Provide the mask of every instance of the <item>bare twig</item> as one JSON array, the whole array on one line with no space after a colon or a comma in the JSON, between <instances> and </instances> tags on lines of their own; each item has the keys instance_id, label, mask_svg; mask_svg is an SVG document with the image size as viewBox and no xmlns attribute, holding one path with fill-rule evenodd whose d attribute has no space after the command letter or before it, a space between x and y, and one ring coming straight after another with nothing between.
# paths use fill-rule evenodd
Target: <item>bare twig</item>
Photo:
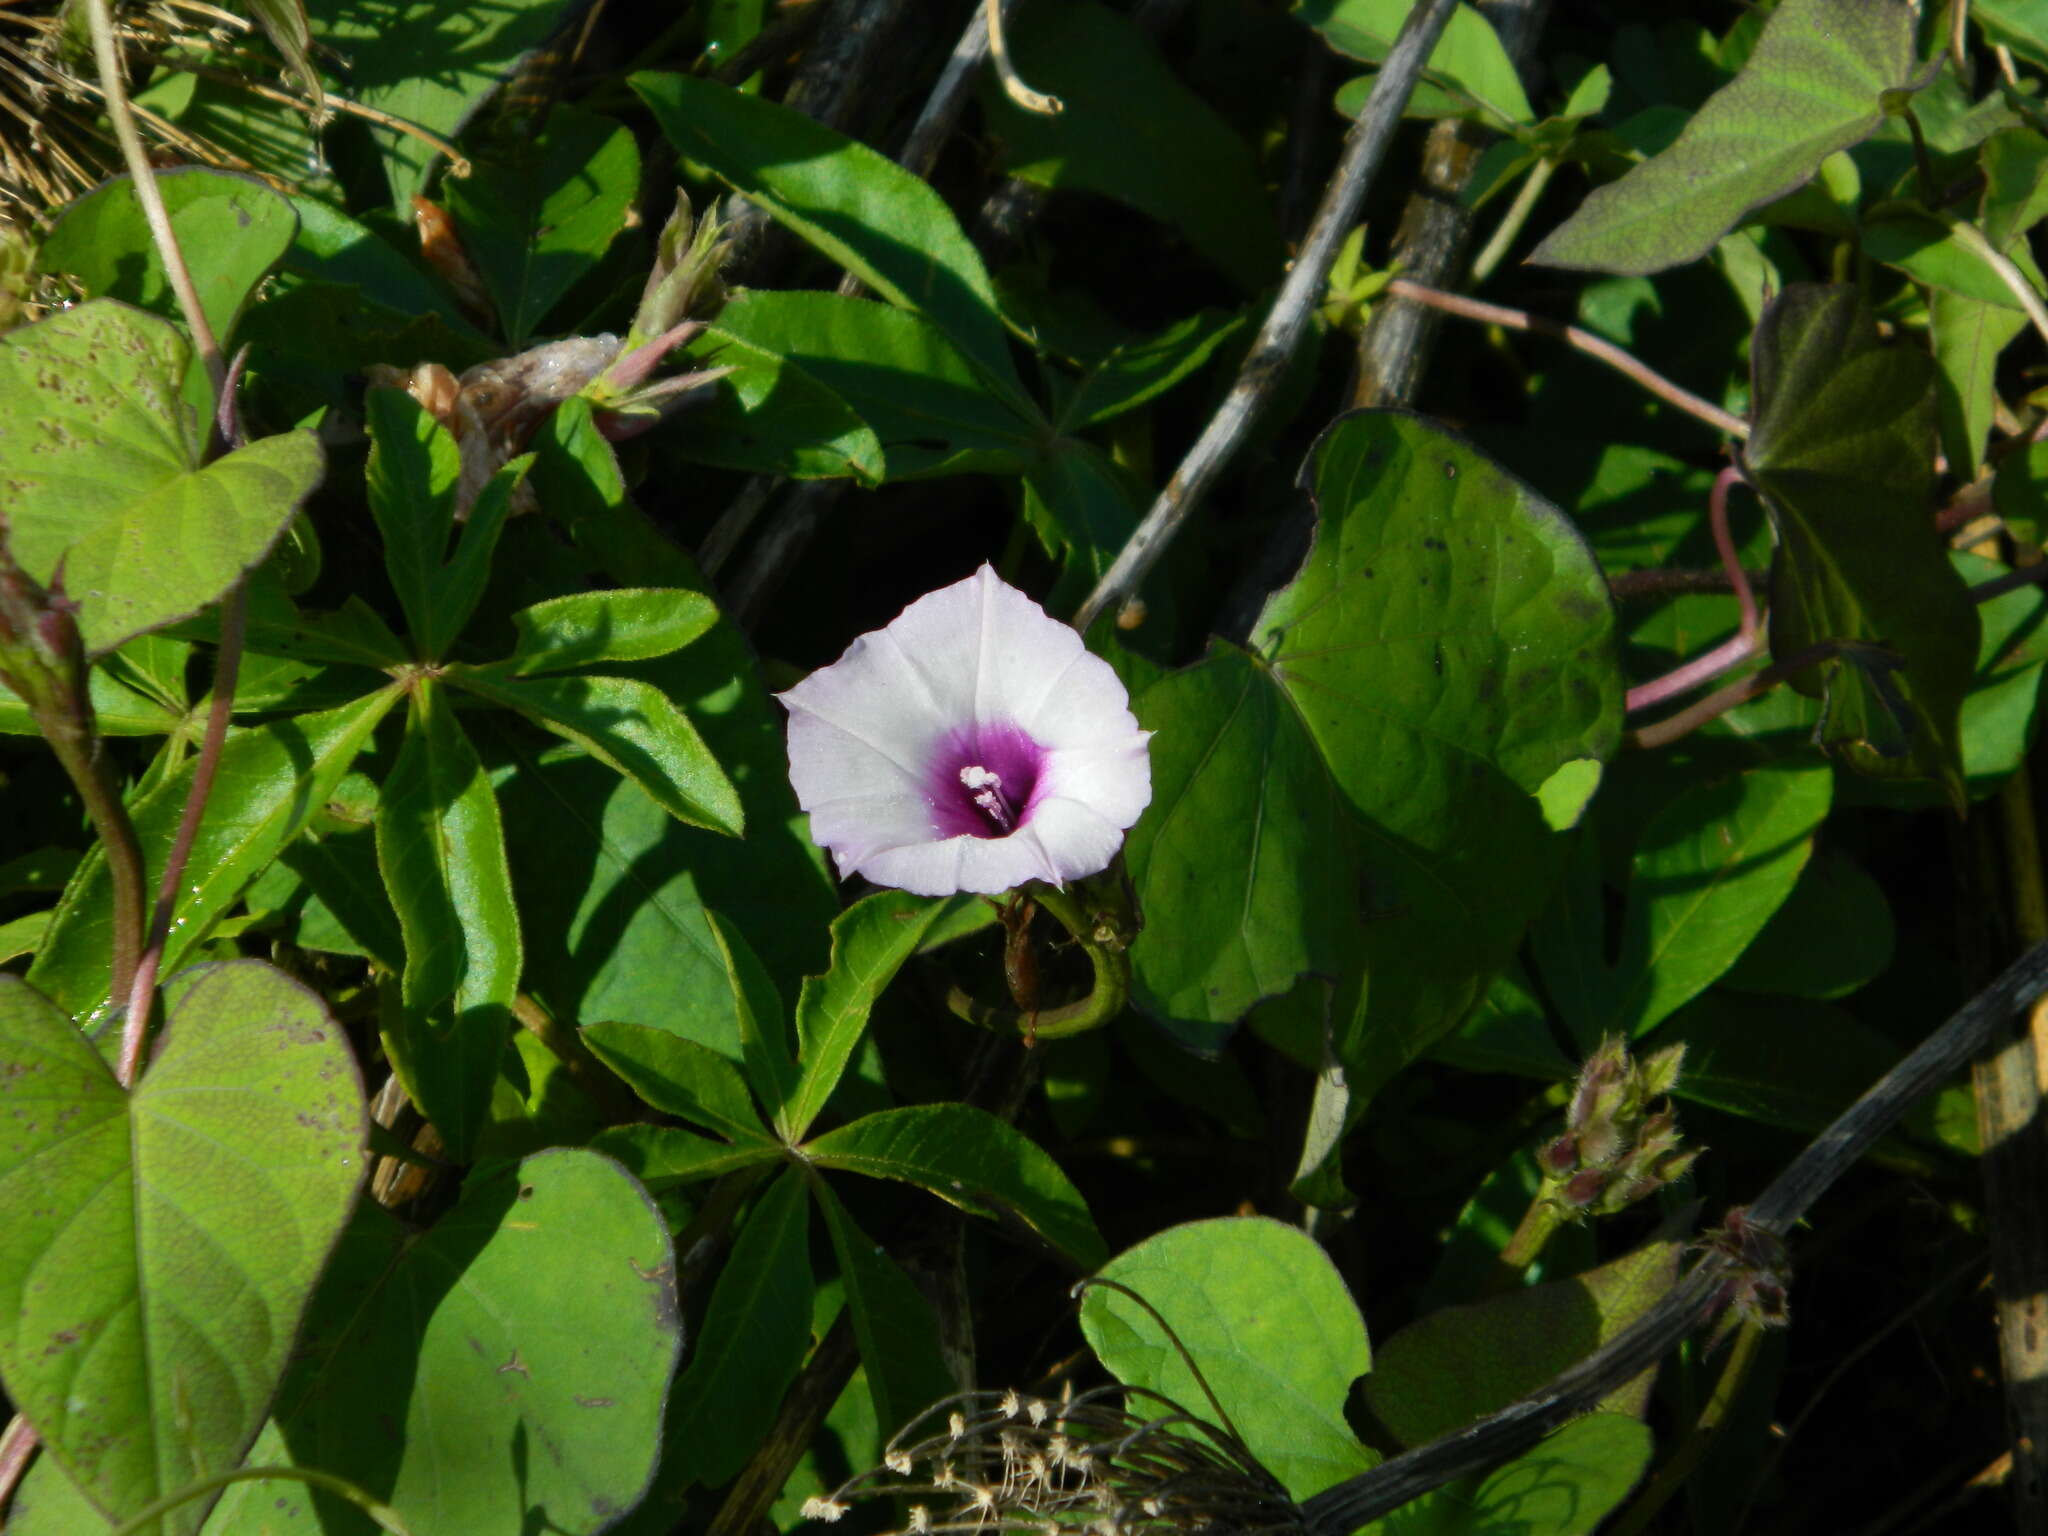
<instances>
[{"instance_id":1,"label":"bare twig","mask_svg":"<svg viewBox=\"0 0 2048 1536\"><path fill-rule=\"evenodd\" d=\"M1728 435L1745 440L1749 434L1748 423L1658 374L1623 348L1579 327L1554 321L1527 312L1430 289L1398 277L1388 284L1387 291L1463 318L1562 339L1576 349L1617 370L1650 393Z\"/></svg>"},{"instance_id":2,"label":"bare twig","mask_svg":"<svg viewBox=\"0 0 2048 1536\"><path fill-rule=\"evenodd\" d=\"M927 175L964 109L976 71L990 51L989 10L977 6L912 127L897 158L900 165L921 178ZM1014 5L1015 0L1004 0L1004 9Z\"/></svg>"},{"instance_id":3,"label":"bare twig","mask_svg":"<svg viewBox=\"0 0 2048 1536\"><path fill-rule=\"evenodd\" d=\"M1485 150L1498 136L1480 124L1452 116L1437 123L1426 137L1416 184L1407 199L1389 247L1394 268L1431 288L1458 288L1475 216L1465 197ZM1427 367L1440 317L1429 308L1391 298L1373 307L1358 338L1356 378L1351 399L1355 406L1412 406ZM1527 77L1538 38L1547 19L1551 0L1479 0L1477 8L1494 28L1510 61ZM1526 216L1547 174L1540 163L1487 248L1495 262L1513 239L1516 221ZM1490 268L1475 265L1472 281L1475 286Z\"/></svg>"},{"instance_id":4,"label":"bare twig","mask_svg":"<svg viewBox=\"0 0 2048 1536\"><path fill-rule=\"evenodd\" d=\"M1430 0L1412 10L1377 76L1350 134L1306 240L1283 284L1227 398L1074 618L1083 631L1105 608L1130 598L1249 434L1254 419L1276 389L1323 294L1338 248L1352 227L1425 62L1453 11L1455 0Z\"/></svg>"},{"instance_id":5,"label":"bare twig","mask_svg":"<svg viewBox=\"0 0 2048 1536\"><path fill-rule=\"evenodd\" d=\"M1537 1391L1484 1420L1399 1456L1311 1498L1301 1508L1310 1536L1344 1536L1367 1522L1459 1477L1496 1465L1530 1448L1556 1427L1593 1408L1608 1392L1637 1375L1721 1309L1739 1266L1722 1253L1708 1252L1662 1301L1600 1349ZM1746 1211L1745 1225L1782 1238L1826 1190L1917 1102L1985 1048L2048 983L2048 944L2039 944L2026 952L1865 1094L1795 1158Z\"/></svg>"}]
</instances>

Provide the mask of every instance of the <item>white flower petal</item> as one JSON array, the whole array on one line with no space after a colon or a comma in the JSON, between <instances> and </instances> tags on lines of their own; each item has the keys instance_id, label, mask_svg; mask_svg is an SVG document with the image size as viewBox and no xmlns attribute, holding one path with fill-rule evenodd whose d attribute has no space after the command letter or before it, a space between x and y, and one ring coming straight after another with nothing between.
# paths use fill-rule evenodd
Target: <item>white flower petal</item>
<instances>
[{"instance_id":1,"label":"white flower petal","mask_svg":"<svg viewBox=\"0 0 2048 1536\"><path fill-rule=\"evenodd\" d=\"M1055 798L1082 803L1120 831L1130 828L1152 799L1148 746L1150 733L1133 731L1123 739L1107 745L1061 749L1048 753L1040 791L1032 813L1035 822L1043 806Z\"/></svg>"},{"instance_id":2,"label":"white flower petal","mask_svg":"<svg viewBox=\"0 0 2048 1536\"><path fill-rule=\"evenodd\" d=\"M972 576L919 599L883 629L857 639L838 660L779 696L790 712L790 776L817 842L831 851L840 871L928 896L965 891L994 895L1035 879L1060 884L1104 869L1151 796L1146 734L1138 729L1121 682L1108 664L1087 652L1080 637L983 566ZM1002 788L1009 807L954 804L950 796Z\"/></svg>"}]
</instances>

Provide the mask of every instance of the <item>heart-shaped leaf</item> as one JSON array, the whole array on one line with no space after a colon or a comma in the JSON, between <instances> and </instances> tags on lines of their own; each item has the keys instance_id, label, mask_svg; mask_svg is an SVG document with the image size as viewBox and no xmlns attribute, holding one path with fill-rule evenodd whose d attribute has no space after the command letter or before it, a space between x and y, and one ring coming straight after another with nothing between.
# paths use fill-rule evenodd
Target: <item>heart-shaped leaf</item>
<instances>
[{"instance_id":1,"label":"heart-shaped leaf","mask_svg":"<svg viewBox=\"0 0 2048 1536\"><path fill-rule=\"evenodd\" d=\"M267 964L251 960L199 968L172 982L162 1054L128 1093L68 1017L17 978L0 975L0 1222L0 1379L52 1454L106 1516L122 1519L165 1494L237 1464L257 1432L286 1363L303 1309L346 1218L361 1171L365 1121L359 1077L344 1036L315 995ZM164 1532L196 1531L206 1511L202 1500L162 1517Z\"/></svg>"},{"instance_id":2,"label":"heart-shaped leaf","mask_svg":"<svg viewBox=\"0 0 2048 1536\"><path fill-rule=\"evenodd\" d=\"M5 489L10 551L27 574L48 585L61 565L65 592L80 605L78 621L89 655L104 654L133 636L189 616L216 599L264 558L322 475L322 450L308 431L265 437L202 468L202 441L180 396L190 348L173 325L116 302L95 300L0 338L0 487Z\"/></svg>"}]
</instances>

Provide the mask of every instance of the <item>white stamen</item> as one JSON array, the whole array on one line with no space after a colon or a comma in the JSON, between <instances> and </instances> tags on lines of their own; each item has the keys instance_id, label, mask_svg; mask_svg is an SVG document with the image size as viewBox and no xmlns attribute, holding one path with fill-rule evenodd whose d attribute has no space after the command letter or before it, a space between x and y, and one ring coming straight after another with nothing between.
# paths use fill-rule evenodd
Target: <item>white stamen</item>
<instances>
[{"instance_id":1,"label":"white stamen","mask_svg":"<svg viewBox=\"0 0 2048 1536\"><path fill-rule=\"evenodd\" d=\"M1002 780L999 774L982 766L972 765L960 769L960 782L972 792L972 801L995 828L1006 834L1014 829L1014 817L1011 807L1002 794Z\"/></svg>"}]
</instances>

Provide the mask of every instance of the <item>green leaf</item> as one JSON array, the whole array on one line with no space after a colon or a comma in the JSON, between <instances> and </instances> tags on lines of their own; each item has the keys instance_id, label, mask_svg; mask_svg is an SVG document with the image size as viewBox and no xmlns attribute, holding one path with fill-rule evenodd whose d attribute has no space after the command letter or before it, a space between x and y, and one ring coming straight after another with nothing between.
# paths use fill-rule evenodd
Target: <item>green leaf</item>
<instances>
[{"instance_id":1,"label":"green leaf","mask_svg":"<svg viewBox=\"0 0 2048 1536\"><path fill-rule=\"evenodd\" d=\"M518 679L495 667L474 668L456 664L444 673L450 685L514 711L572 742L634 783L681 822L738 837L744 832L744 812L735 788L684 712L658 688L636 679L587 675Z\"/></svg>"},{"instance_id":2,"label":"green leaf","mask_svg":"<svg viewBox=\"0 0 2048 1536\"><path fill-rule=\"evenodd\" d=\"M1532 1450L1498 1468L1453 1483L1393 1512L1383 1526L1386 1536L1591 1536L1629 1493L1651 1461L1655 1442L1648 1428L1635 1420L1611 1414L1593 1414L1564 1426Z\"/></svg>"},{"instance_id":3,"label":"green leaf","mask_svg":"<svg viewBox=\"0 0 2048 1536\"><path fill-rule=\"evenodd\" d=\"M131 1093L122 1089L86 1038L62 1012L17 978L0 974L0 1170L0 1216L10 1236L0 1253L0 1379L52 1454L105 1516L121 1520L164 1494L240 1463L285 1368L301 1313L348 1213L361 1173L365 1120L359 1079L345 1037L317 996L262 962L242 961L190 971L170 985L163 1048ZM196 1502L167 1515L153 1531L197 1531L206 1511Z\"/></svg>"},{"instance_id":4,"label":"green leaf","mask_svg":"<svg viewBox=\"0 0 2048 1536\"><path fill-rule=\"evenodd\" d=\"M378 233L329 204L306 196L290 195L290 203L299 220L297 234L285 257L285 272L302 281L356 289L361 299L385 312L403 316L438 316L451 330L472 336L478 345L491 345L463 314L451 293ZM423 353L458 369L483 358Z\"/></svg>"},{"instance_id":5,"label":"green leaf","mask_svg":"<svg viewBox=\"0 0 2048 1536\"><path fill-rule=\"evenodd\" d=\"M1683 1243L1663 1238L1586 1273L1431 1312L1381 1343L1364 1391L1374 1414L1404 1447L1418 1445L1454 1431L1524 1395L1594 1351L1658 1301L1676 1281ZM1653 1366L1601 1399L1607 1411L1640 1415L1647 1406L1656 1371Z\"/></svg>"},{"instance_id":6,"label":"green leaf","mask_svg":"<svg viewBox=\"0 0 2048 1536\"><path fill-rule=\"evenodd\" d=\"M1973 0L1969 15L1991 40L2008 47L2039 64L2048 62L2048 4L2041 0Z\"/></svg>"},{"instance_id":7,"label":"green leaf","mask_svg":"<svg viewBox=\"0 0 2048 1536\"><path fill-rule=\"evenodd\" d=\"M1217 350L1238 335L1248 323L1247 313L1208 310L1179 321L1154 335L1114 347L1087 369L1059 412L1056 430L1065 437L1098 426L1167 392L1201 368Z\"/></svg>"},{"instance_id":8,"label":"green leaf","mask_svg":"<svg viewBox=\"0 0 2048 1536\"><path fill-rule=\"evenodd\" d=\"M369 0L306 0L314 34L346 61L349 98L445 137L456 134L522 56L546 44L570 10L569 0L504 0L483 9L462 0L409 0L399 8ZM386 130L375 135L397 212L409 221L411 196L422 190L439 152L412 135Z\"/></svg>"},{"instance_id":9,"label":"green leaf","mask_svg":"<svg viewBox=\"0 0 2048 1536\"><path fill-rule=\"evenodd\" d=\"M1340 795L1307 726L1259 659L1217 641L1205 661L1152 684L1133 704L1139 723L1152 732L1153 802L1127 840L1127 861L1148 925L1131 950L1137 1006L1177 1024L1177 1035L1214 1046L1221 1036L1198 1025L1225 1026L1263 999L1284 994L1305 971L1333 972L1342 965L1353 925L1346 872L1349 826Z\"/></svg>"},{"instance_id":10,"label":"green leaf","mask_svg":"<svg viewBox=\"0 0 2048 1536\"><path fill-rule=\"evenodd\" d=\"M1937 370L1937 395L1944 452L1961 478L1974 479L1994 418L1997 361L2001 352L2025 326L2024 317L2015 313L2016 302L2001 282L1996 296L1969 298L1938 288L1928 296L1929 326ZM2018 263L2024 273L2040 285L2025 236L2048 212L2048 140L2030 129L2013 129L1986 139L1979 154L1986 182L1977 208L1977 220L1986 242ZM1983 271L1981 260L1971 255L1970 261Z\"/></svg>"},{"instance_id":11,"label":"green leaf","mask_svg":"<svg viewBox=\"0 0 2048 1536\"><path fill-rule=\"evenodd\" d=\"M671 1243L659 1213L642 1189L611 1160L580 1149L553 1149L465 1182L461 1202L423 1235L413 1236L379 1207L363 1205L316 1299L298 1361L275 1410L294 1464L340 1474L401 1512L415 1532L556 1530L567 1536L595 1536L640 1502L659 1456L663 1407L682 1340ZM331 1532L368 1530L359 1514L319 1494L319 1528ZM208 1536L259 1536L278 1527L268 1500L257 1503L246 1523Z\"/></svg>"},{"instance_id":12,"label":"green leaf","mask_svg":"<svg viewBox=\"0 0 2048 1536\"><path fill-rule=\"evenodd\" d=\"M570 594L528 606L511 615L519 640L505 664L512 674L519 677L609 662L642 660L668 654L705 634L718 621L718 606L704 593L672 589L641 588Z\"/></svg>"},{"instance_id":13,"label":"green leaf","mask_svg":"<svg viewBox=\"0 0 2048 1536\"><path fill-rule=\"evenodd\" d=\"M209 464L180 393L190 350L175 327L116 302L100 300L63 311L0 337L0 483L7 487L10 552L28 574L48 586L62 563L64 589L79 605L78 622L89 653L96 656L209 605L264 559L322 476L322 453L312 433L297 432L262 438Z\"/></svg>"},{"instance_id":14,"label":"green leaf","mask_svg":"<svg viewBox=\"0 0 2048 1536\"><path fill-rule=\"evenodd\" d=\"M1633 853L1617 941L1610 942L1595 843L1587 838L1576 870L1531 936L1546 991L1581 1049L1589 1053L1606 1035L1634 1036L1649 1030L1728 970L1791 894L1812 849L1813 836L1831 807L1833 772L1826 764L1786 760L1683 790L1643 827Z\"/></svg>"},{"instance_id":15,"label":"green leaf","mask_svg":"<svg viewBox=\"0 0 2048 1536\"><path fill-rule=\"evenodd\" d=\"M1147 693L1192 701L1188 743L1155 742L1155 805L1130 842L1131 871L1150 924L1131 949L1140 1000L1174 998L1170 1017L1213 1026L1235 1020L1257 997L1285 991L1302 969L1342 972L1349 1002L1331 1024L1358 1103L1474 1005L1545 899L1565 842L1547 826L1536 794L1567 761L1605 761L1618 743L1621 695L1605 581L1577 533L1558 511L1461 440L1405 413L1363 412L1343 419L1322 437L1303 474L1323 519L1314 548L1294 582L1272 599L1252 630L1256 656L1212 656L1201 684L1171 678ZM1214 768L1198 773L1201 752L1215 740ZM1244 944L1216 947L1230 933L1247 934Z\"/></svg>"},{"instance_id":16,"label":"green leaf","mask_svg":"<svg viewBox=\"0 0 2048 1536\"><path fill-rule=\"evenodd\" d=\"M1340 1274L1316 1242L1298 1230L1265 1218L1221 1218L1175 1226L1116 1256L1099 1273L1134 1290L1162 1316L1194 1360L1249 1448L1300 1500L1373 1465L1377 1459L1349 1430L1343 1409L1354 1380L1375 1367L1363 1320ZM1171 1339L1141 1307L1107 1288L1088 1291L1081 1310L1082 1331L1104 1365L1123 1383L1157 1391L1198 1417L1214 1421L1215 1411Z\"/></svg>"},{"instance_id":17,"label":"green leaf","mask_svg":"<svg viewBox=\"0 0 2048 1536\"><path fill-rule=\"evenodd\" d=\"M1010 101L990 72L984 76L982 104L1009 175L1034 185L1106 194L1174 227L1200 253L1249 293L1274 284L1286 259L1265 178L1244 138L1165 64L1153 44L1133 21L1089 0L1040 0L1018 18L1010 44L1019 71L1035 88L1059 97L1065 109L1054 116L1029 112Z\"/></svg>"},{"instance_id":18,"label":"green leaf","mask_svg":"<svg viewBox=\"0 0 2048 1536\"><path fill-rule=\"evenodd\" d=\"M1476 10L1461 4L1452 14L1424 69L1423 82L1451 95L1451 110L1474 110L1495 128L1534 122L1534 115L1514 66L1490 23ZM1295 11L1302 20L1322 33L1332 48L1351 57L1376 64L1384 60L1411 9L1410 0L1297 0Z\"/></svg>"},{"instance_id":19,"label":"green leaf","mask_svg":"<svg viewBox=\"0 0 2048 1536\"><path fill-rule=\"evenodd\" d=\"M1937 404L1943 449L1960 478L1974 479L1982 464L1985 444L1993 427L1996 408L1996 370L2001 353L2027 326L2026 316L2008 308L1937 289L1928 295L1929 331L1936 371Z\"/></svg>"},{"instance_id":20,"label":"green leaf","mask_svg":"<svg viewBox=\"0 0 2048 1536\"><path fill-rule=\"evenodd\" d=\"M525 347L557 302L598 264L625 222L640 189L640 156L631 131L611 120L560 106L547 115L547 128L536 138L480 155L469 178L447 180L442 194L462 233L464 246L490 294L506 338L513 351Z\"/></svg>"},{"instance_id":21,"label":"green leaf","mask_svg":"<svg viewBox=\"0 0 2048 1536\"><path fill-rule=\"evenodd\" d=\"M989 392L954 345L924 317L873 301L815 292L769 292L744 295L727 305L706 337L706 348L729 336L789 360L833 392L873 428L886 460L886 477L893 480L963 472L1012 473L1035 453L1046 427L1033 406L1011 404Z\"/></svg>"},{"instance_id":22,"label":"green leaf","mask_svg":"<svg viewBox=\"0 0 2048 1536\"><path fill-rule=\"evenodd\" d=\"M903 1426L931 1405L957 1390L940 1348L938 1321L931 1305L906 1273L858 1227L827 1183L821 1180L814 1185L843 1281L856 1340L879 1425Z\"/></svg>"},{"instance_id":23,"label":"green leaf","mask_svg":"<svg viewBox=\"0 0 2048 1536\"><path fill-rule=\"evenodd\" d=\"M675 74L640 73L630 80L677 151L710 170L890 302L924 316L971 362L992 394L1024 412L1032 409L1015 370L986 269L948 207L928 185L884 156L796 111L715 83Z\"/></svg>"},{"instance_id":24,"label":"green leaf","mask_svg":"<svg viewBox=\"0 0 2048 1536\"><path fill-rule=\"evenodd\" d=\"M796 1026L802 1070L782 1121L782 1133L793 1143L801 1140L831 1097L865 1031L870 1009L903 964L917 949L946 904L896 891L880 891L851 906L832 922L832 958L824 975L805 978L796 1007Z\"/></svg>"},{"instance_id":25,"label":"green leaf","mask_svg":"<svg viewBox=\"0 0 2048 1536\"><path fill-rule=\"evenodd\" d=\"M781 1143L770 1141L734 1143L712 1140L681 1128L644 1124L607 1127L590 1140L591 1149L616 1159L654 1193L689 1183L709 1180L782 1157Z\"/></svg>"},{"instance_id":26,"label":"green leaf","mask_svg":"<svg viewBox=\"0 0 2048 1536\"><path fill-rule=\"evenodd\" d=\"M649 1026L603 1021L583 1027L583 1041L651 1107L722 1135L737 1143L773 1144L744 1079L730 1059L671 1032Z\"/></svg>"},{"instance_id":27,"label":"green leaf","mask_svg":"<svg viewBox=\"0 0 2048 1536\"><path fill-rule=\"evenodd\" d=\"M337 709L231 732L224 745L205 816L192 845L186 877L163 956L163 974L175 973L208 937L215 923L325 805L374 729L400 695L387 688ZM85 861L66 893L27 978L74 1018L96 1013L107 1000L111 938L111 883L102 854L96 851ZM190 760L130 807L148 874L145 888L154 890L185 808L196 763Z\"/></svg>"},{"instance_id":28,"label":"green leaf","mask_svg":"<svg viewBox=\"0 0 2048 1536\"><path fill-rule=\"evenodd\" d=\"M221 348L230 351L239 319L260 282L275 268L294 239L298 221L291 201L257 178L195 165L153 173L174 233L188 261L203 313ZM183 320L129 177L114 178L65 208L39 249L37 262L43 271L68 273L82 285L84 298L116 298L171 320Z\"/></svg>"},{"instance_id":29,"label":"green leaf","mask_svg":"<svg viewBox=\"0 0 2048 1536\"><path fill-rule=\"evenodd\" d=\"M403 933L406 957L393 1053L410 1096L441 1133L455 1161L466 1161L485 1116L507 1036L522 963L521 937L496 796L440 682L423 678L417 683L403 744L382 790L375 829L379 864Z\"/></svg>"},{"instance_id":30,"label":"green leaf","mask_svg":"<svg viewBox=\"0 0 2048 1536\"><path fill-rule=\"evenodd\" d=\"M365 394L365 411L373 444L366 476L368 499L385 544L385 562L421 659L440 660L469 621L488 581L491 557L514 491L532 461L522 456L496 472L477 497L451 554L448 539L456 525L457 493L464 466L454 438L405 391L380 387Z\"/></svg>"},{"instance_id":31,"label":"green leaf","mask_svg":"<svg viewBox=\"0 0 2048 1536\"><path fill-rule=\"evenodd\" d=\"M758 345L731 330L713 327L687 350L694 362L732 370L704 398L662 425L664 442L685 458L718 467L806 479L848 477L867 487L880 483L887 473L883 448L875 433L847 402L795 360Z\"/></svg>"},{"instance_id":32,"label":"green leaf","mask_svg":"<svg viewBox=\"0 0 2048 1536\"><path fill-rule=\"evenodd\" d=\"M1960 237L1959 228L1967 221L1938 217L1910 204L1895 204L1874 209L1863 221L1859 244L1865 255L1898 268L1926 286L2000 308L2019 311L2022 303L1973 244ZM2016 247L2009 254L2038 291L2041 286L2039 270L2024 248Z\"/></svg>"},{"instance_id":33,"label":"green leaf","mask_svg":"<svg viewBox=\"0 0 2048 1536\"><path fill-rule=\"evenodd\" d=\"M745 1463L774 1420L785 1391L800 1367L811 1339L812 1277L808 1251L809 1204L804 1170L792 1166L770 1186L741 1227L714 1289L688 1365L678 1380L665 1440L667 1456L679 1459L697 1481L713 1488L729 1480Z\"/></svg>"},{"instance_id":34,"label":"green leaf","mask_svg":"<svg viewBox=\"0 0 2048 1536\"><path fill-rule=\"evenodd\" d=\"M719 950L734 1003L734 1015L740 1046L740 1064L755 1098L779 1130L786 1123L787 1107L795 1092L797 1069L791 1053L786 1014L776 985L736 926L716 912L707 914L713 939Z\"/></svg>"},{"instance_id":35,"label":"green leaf","mask_svg":"<svg viewBox=\"0 0 2048 1536\"><path fill-rule=\"evenodd\" d=\"M1591 195L1577 212L1542 241L1528 259L1538 264L1640 275L1696 260L1751 211L1805 183L1829 155L1864 141L1884 122L1887 96L1909 89L1916 71L1912 8L1902 0L1786 0L1770 17L1745 67L1689 120L1676 142Z\"/></svg>"},{"instance_id":36,"label":"green leaf","mask_svg":"<svg viewBox=\"0 0 2048 1536\"><path fill-rule=\"evenodd\" d=\"M885 1109L806 1142L802 1152L814 1166L915 1183L971 1214L987 1215L999 1209L1010 1212L1084 1268L1094 1269L1105 1254L1085 1201L1050 1156L1014 1128L986 1112L958 1102Z\"/></svg>"},{"instance_id":37,"label":"green leaf","mask_svg":"<svg viewBox=\"0 0 2048 1536\"><path fill-rule=\"evenodd\" d=\"M182 712L174 713L158 701L121 684L102 665L88 672L87 690L94 712L94 728L100 736L164 736L179 728L184 719ZM36 735L41 733L29 708L0 681L0 734Z\"/></svg>"},{"instance_id":38,"label":"green leaf","mask_svg":"<svg viewBox=\"0 0 2048 1536\"><path fill-rule=\"evenodd\" d=\"M1770 637L1773 658L1781 664L1822 642L1844 642L1849 652L1793 674L1794 688L1825 701L1820 740L1866 774L1936 778L1960 810L1963 800L1957 717L1977 649L1978 619L1964 586L1950 565L1929 516L1933 451L1930 364L1918 349L1882 346L1854 288L1799 284L1789 288L1768 309L1752 343L1754 430L1742 453L1748 477L1764 497L1780 541L1773 565Z\"/></svg>"},{"instance_id":39,"label":"green leaf","mask_svg":"<svg viewBox=\"0 0 2048 1536\"><path fill-rule=\"evenodd\" d=\"M1809 1135L1824 1129L1898 1061L1900 1049L1871 1027L1838 1008L1814 1002L1730 995L1717 990L1701 997L1673 1017L1644 1044L1645 1051L1683 1040L1688 1051L1675 1095L1681 1099Z\"/></svg>"},{"instance_id":40,"label":"green leaf","mask_svg":"<svg viewBox=\"0 0 2048 1536\"><path fill-rule=\"evenodd\" d=\"M1096 445L1071 438L1059 438L1024 473L1024 512L1047 552L1061 561L1062 575L1045 603L1054 612L1077 606L1114 559L1142 517L1144 487Z\"/></svg>"},{"instance_id":41,"label":"green leaf","mask_svg":"<svg viewBox=\"0 0 2048 1536\"><path fill-rule=\"evenodd\" d=\"M1722 985L1745 991L1824 999L1844 997L1883 974L1893 959L1895 926L1883 888L1859 865L1842 853L1822 848L1808 862L1792 892L1734 964L1720 978Z\"/></svg>"}]
</instances>

